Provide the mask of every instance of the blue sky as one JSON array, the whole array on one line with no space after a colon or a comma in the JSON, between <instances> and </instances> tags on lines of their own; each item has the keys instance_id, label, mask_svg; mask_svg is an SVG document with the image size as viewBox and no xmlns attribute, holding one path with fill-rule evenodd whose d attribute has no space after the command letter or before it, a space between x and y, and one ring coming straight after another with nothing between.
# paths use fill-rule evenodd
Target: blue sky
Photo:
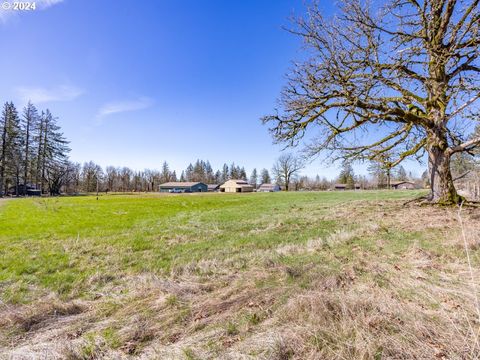
<instances>
[{"instance_id":1,"label":"blue sky","mask_svg":"<svg viewBox=\"0 0 480 360\"><path fill-rule=\"evenodd\" d=\"M272 111L281 88L285 81L284 75L293 60L301 58L301 45L298 39L283 30L292 15L301 16L305 10L304 0L187 0L127 1L37 0L37 10L28 12L0 11L0 43L3 50L0 59L0 101L12 100L21 107L29 98L41 109L48 107L59 119L66 136L71 142L71 160L79 162L92 160L102 165L128 166L134 169L159 168L165 159L175 170L180 171L198 158L210 160L214 168L220 168L224 162L244 165L249 173L254 167L269 169L282 148L274 145L266 127L258 119ZM304 174L335 177L339 169L315 161L305 169ZM335 9L325 4L325 12L330 13ZM408 167L420 174L419 166ZM364 173L364 167L359 166L356 171Z\"/></svg>"}]
</instances>

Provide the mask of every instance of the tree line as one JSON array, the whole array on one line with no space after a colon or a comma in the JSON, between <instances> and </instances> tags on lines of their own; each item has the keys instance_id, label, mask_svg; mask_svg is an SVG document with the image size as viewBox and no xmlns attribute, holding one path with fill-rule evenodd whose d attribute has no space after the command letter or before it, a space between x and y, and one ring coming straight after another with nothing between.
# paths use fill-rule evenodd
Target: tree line
<instances>
[{"instance_id":1,"label":"tree line","mask_svg":"<svg viewBox=\"0 0 480 360\"><path fill-rule=\"evenodd\" d=\"M26 195L28 189L35 189L42 194L57 195L61 193L74 194L82 192L110 191L115 192L147 192L158 191L159 184L175 181L202 182L208 184L220 184L230 179L239 179L246 180L256 188L261 184L274 183L281 185L285 190L326 190L332 188L336 182L346 184L348 188L354 188L355 183L364 188L389 188L391 180L413 180L420 184L422 180L416 179L401 166L395 171L385 165L385 161L372 160L369 169L370 177L355 175L350 161L344 161L338 178L332 181L318 175L312 178L299 175L306 164L303 159L291 153L282 154L275 162L270 171L264 168L259 171L254 168L248 177L245 167L232 163L215 170L208 160L199 160L189 164L179 177L165 160L160 169L147 169L138 171L125 167L108 166L104 168L92 161L82 164L70 162L68 156L70 149L58 123L58 119L48 109L40 111L31 103L26 104L20 115L12 101L4 104L0 124L1 144L0 151L0 193L21 196ZM428 182L428 175L424 175L423 183Z\"/></svg>"},{"instance_id":2,"label":"tree line","mask_svg":"<svg viewBox=\"0 0 480 360\"><path fill-rule=\"evenodd\" d=\"M49 109L39 112L35 106L29 102L24 108L20 115L13 102L5 102L0 119L0 196L7 193L13 188L14 195L26 195L27 186L40 190L42 193L59 194L62 186L64 176L69 170L68 154L70 150L68 143L60 129L57 118L51 113Z\"/></svg>"},{"instance_id":3,"label":"tree line","mask_svg":"<svg viewBox=\"0 0 480 360\"><path fill-rule=\"evenodd\" d=\"M103 168L92 161L86 162L82 165L78 163L69 163L69 170L62 183L62 192L69 194L75 194L85 192L152 192L158 191L159 185L169 182L202 182L206 184L221 184L230 179L249 180L256 187L262 183L268 183L272 181L268 169L263 169L259 172L254 168L251 176L247 178L245 168L234 163L230 165L224 164L221 169L214 170L209 161L199 160L194 163L189 164L178 177L176 170L171 170L170 165L164 161L160 169L146 169L138 171L125 167L107 166Z\"/></svg>"}]
</instances>

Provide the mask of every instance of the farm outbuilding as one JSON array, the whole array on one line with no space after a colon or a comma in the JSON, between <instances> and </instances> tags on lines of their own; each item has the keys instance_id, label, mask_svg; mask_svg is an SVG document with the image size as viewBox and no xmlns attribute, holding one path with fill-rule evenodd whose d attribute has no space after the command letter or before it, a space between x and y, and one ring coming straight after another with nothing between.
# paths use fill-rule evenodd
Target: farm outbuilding
<instances>
[{"instance_id":1,"label":"farm outbuilding","mask_svg":"<svg viewBox=\"0 0 480 360\"><path fill-rule=\"evenodd\" d=\"M411 189L409 190L415 189L415 183L408 181L399 181L395 182L392 182L391 185L392 189L400 190Z\"/></svg>"},{"instance_id":2,"label":"farm outbuilding","mask_svg":"<svg viewBox=\"0 0 480 360\"><path fill-rule=\"evenodd\" d=\"M208 186L201 182L169 182L160 185L159 188L160 192L186 193L197 192L208 192Z\"/></svg>"},{"instance_id":3,"label":"farm outbuilding","mask_svg":"<svg viewBox=\"0 0 480 360\"><path fill-rule=\"evenodd\" d=\"M352 186L355 186L352 188L347 184L335 184L334 187L334 189L338 191L353 190L359 190L361 189L360 185L356 184Z\"/></svg>"},{"instance_id":4,"label":"farm outbuilding","mask_svg":"<svg viewBox=\"0 0 480 360\"><path fill-rule=\"evenodd\" d=\"M220 190L220 184L207 184L208 188L208 192L216 192Z\"/></svg>"},{"instance_id":5,"label":"farm outbuilding","mask_svg":"<svg viewBox=\"0 0 480 360\"><path fill-rule=\"evenodd\" d=\"M229 180L220 186L220 191L223 192L234 193L253 192L254 188L254 187L244 180Z\"/></svg>"},{"instance_id":6,"label":"farm outbuilding","mask_svg":"<svg viewBox=\"0 0 480 360\"><path fill-rule=\"evenodd\" d=\"M281 191L281 187L279 185L275 184L262 184L257 190L257 192L276 192Z\"/></svg>"},{"instance_id":7,"label":"farm outbuilding","mask_svg":"<svg viewBox=\"0 0 480 360\"><path fill-rule=\"evenodd\" d=\"M37 189L34 185L28 184L27 185L21 184L17 185L19 186L14 186L10 187L8 191L8 195L17 196L17 195L36 196L41 196L41 190Z\"/></svg>"}]
</instances>

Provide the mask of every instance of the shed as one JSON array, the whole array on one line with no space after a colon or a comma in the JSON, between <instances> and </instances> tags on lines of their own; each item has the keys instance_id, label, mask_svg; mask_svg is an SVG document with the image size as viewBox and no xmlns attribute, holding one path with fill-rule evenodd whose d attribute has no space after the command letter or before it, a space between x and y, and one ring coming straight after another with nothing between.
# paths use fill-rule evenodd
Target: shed
<instances>
[{"instance_id":1,"label":"shed","mask_svg":"<svg viewBox=\"0 0 480 360\"><path fill-rule=\"evenodd\" d=\"M208 192L208 186L201 182L168 182L160 185L159 188L160 192L180 193L203 192Z\"/></svg>"},{"instance_id":2,"label":"shed","mask_svg":"<svg viewBox=\"0 0 480 360\"><path fill-rule=\"evenodd\" d=\"M281 191L281 187L279 185L275 184L270 184L266 183L261 185L260 186L257 190L257 192L276 192Z\"/></svg>"},{"instance_id":3,"label":"shed","mask_svg":"<svg viewBox=\"0 0 480 360\"><path fill-rule=\"evenodd\" d=\"M348 190L352 190L354 189L350 189L347 184L335 184L334 187L335 190L343 191ZM361 188L359 184L355 184L354 187L355 191L356 190L362 189Z\"/></svg>"},{"instance_id":4,"label":"shed","mask_svg":"<svg viewBox=\"0 0 480 360\"><path fill-rule=\"evenodd\" d=\"M395 182L392 182L391 184L391 188L396 190L415 189L415 183L408 181L399 181Z\"/></svg>"},{"instance_id":5,"label":"shed","mask_svg":"<svg viewBox=\"0 0 480 360\"><path fill-rule=\"evenodd\" d=\"M207 184L208 188L208 192L215 192L219 191L220 187L220 184Z\"/></svg>"},{"instance_id":6,"label":"shed","mask_svg":"<svg viewBox=\"0 0 480 360\"><path fill-rule=\"evenodd\" d=\"M10 187L7 193L8 195L17 196L15 195L25 196L23 195L30 196L41 196L41 190L37 189L35 185L29 184L26 185L22 184L17 185L19 186L14 186Z\"/></svg>"},{"instance_id":7,"label":"shed","mask_svg":"<svg viewBox=\"0 0 480 360\"><path fill-rule=\"evenodd\" d=\"M231 179L233 180L229 180L222 185L220 187L220 191L223 192L235 193L246 192L253 192L254 188L254 187L244 180L239 180Z\"/></svg>"}]
</instances>

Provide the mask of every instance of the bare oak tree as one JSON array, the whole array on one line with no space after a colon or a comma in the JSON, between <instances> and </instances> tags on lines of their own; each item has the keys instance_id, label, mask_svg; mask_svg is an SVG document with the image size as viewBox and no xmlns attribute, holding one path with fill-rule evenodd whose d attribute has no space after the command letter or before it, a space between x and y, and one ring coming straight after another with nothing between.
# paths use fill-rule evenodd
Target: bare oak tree
<instances>
[{"instance_id":1,"label":"bare oak tree","mask_svg":"<svg viewBox=\"0 0 480 360\"><path fill-rule=\"evenodd\" d=\"M272 125L271 130L276 140L294 146L300 142L308 130L316 127L318 134L314 141L306 142L306 151L312 156L326 150L334 159L381 159L383 153L393 154L387 167L392 168L408 157L422 158L427 152L431 188L430 201L451 204L462 201L455 188L450 169L450 159L454 153L469 152L480 143L480 137L467 139L474 124L479 118L480 78L479 52L480 42L480 0L389 0L385 1L341 0L339 14L331 19L325 19L317 5L311 7L306 18L298 20L296 28L291 31L303 38L307 55L305 60L295 65L288 77L288 84L281 93L280 106L274 114L263 118L264 122Z\"/></svg>"},{"instance_id":2,"label":"bare oak tree","mask_svg":"<svg viewBox=\"0 0 480 360\"><path fill-rule=\"evenodd\" d=\"M289 190L289 186L292 181L305 166L302 159L290 153L285 153L279 157L273 166L272 171L273 175L277 181L279 183L284 185L287 192Z\"/></svg>"}]
</instances>

